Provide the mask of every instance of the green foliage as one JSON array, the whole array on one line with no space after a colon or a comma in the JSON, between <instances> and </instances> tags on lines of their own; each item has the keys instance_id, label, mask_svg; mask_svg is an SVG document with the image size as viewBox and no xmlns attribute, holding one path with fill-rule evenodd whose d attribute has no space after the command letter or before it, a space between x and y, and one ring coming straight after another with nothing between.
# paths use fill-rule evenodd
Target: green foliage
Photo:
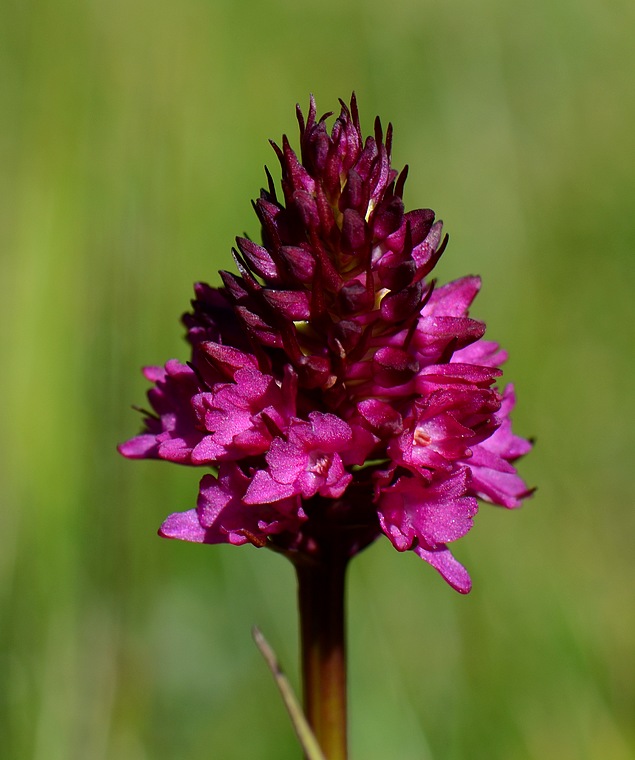
<instances>
[{"instance_id":1,"label":"green foliage","mask_svg":"<svg viewBox=\"0 0 635 760\"><path fill-rule=\"evenodd\" d=\"M521 471L540 490L522 511L512 514L484 506L474 531L457 546L457 555L472 571L475 589L467 599L453 593L429 567L379 541L352 564L350 594L352 758L416 760L626 760L635 754L635 630L632 485L633 270L635 188L632 161L634 4L628 0L401 2L233 3L228 0L33 0L0 5L0 336L2 343L2 525L0 537L0 742L11 760L282 759L300 756L287 716L249 634L254 623L265 630L286 669L297 683L293 572L280 557L256 549L186 545L159 540L154 533L165 514L194 504L199 472L157 462L125 462L114 449L141 424L129 404L142 404L146 387L138 366L187 355L178 321L197 278L218 283L216 269L232 267L229 251L235 234L258 232L249 203L264 182L263 163L277 170L266 138L295 137L293 106L313 91L325 111L356 90L367 129L376 113L395 124L395 165L411 164L405 203L435 208L452 237L439 277L481 273L485 284L473 312L512 353L506 377L518 386L517 430L539 441Z\"/></svg>"}]
</instances>

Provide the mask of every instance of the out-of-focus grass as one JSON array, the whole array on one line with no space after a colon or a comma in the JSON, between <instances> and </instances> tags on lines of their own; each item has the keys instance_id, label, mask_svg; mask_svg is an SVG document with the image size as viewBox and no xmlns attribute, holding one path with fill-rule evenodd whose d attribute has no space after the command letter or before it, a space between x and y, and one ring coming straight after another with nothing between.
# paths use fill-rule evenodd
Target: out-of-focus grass
<instances>
[{"instance_id":1,"label":"out-of-focus grass","mask_svg":"<svg viewBox=\"0 0 635 760\"><path fill-rule=\"evenodd\" d=\"M518 387L517 429L539 440L522 471L540 490L523 511L511 514L485 506L472 533L455 550L474 573L475 589L467 599L452 593L430 568L380 542L353 563L350 588L352 756L366 760L503 760L626 760L635 756L635 629L633 537L633 309L635 226L633 4L626 1L455 2L325 3L186 1L8 0L0 6L0 206L2 383L2 527L0 531L0 743L7 758L40 760L293 758L299 754L275 689L249 638L250 626L259 623L294 676L296 655L292 572L278 556L246 548L188 546L156 539L154 529L168 512L194 504L198 473L153 462L125 463L113 449L140 425L129 404L142 403L145 385L137 366L187 354L178 322L196 279L216 281L236 233L258 233L249 204L263 182L262 164L276 164L265 139L295 133L292 106L314 92L323 111L356 89L367 128L376 112L395 123L395 163L412 166L405 200L411 208L430 205L444 218L452 239L438 274L442 279L478 271L485 283L474 310L511 352L507 375Z\"/></svg>"}]
</instances>

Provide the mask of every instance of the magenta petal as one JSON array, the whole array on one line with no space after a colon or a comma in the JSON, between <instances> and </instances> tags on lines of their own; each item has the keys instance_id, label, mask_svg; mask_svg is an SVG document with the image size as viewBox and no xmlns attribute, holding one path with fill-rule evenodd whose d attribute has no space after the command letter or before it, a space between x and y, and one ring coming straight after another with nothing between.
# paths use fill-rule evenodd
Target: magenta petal
<instances>
[{"instance_id":1,"label":"magenta petal","mask_svg":"<svg viewBox=\"0 0 635 760\"><path fill-rule=\"evenodd\" d=\"M195 447L192 452L191 459L194 464L200 464L213 463L219 460L223 455L225 451L225 447L216 443L213 436L205 436Z\"/></svg>"},{"instance_id":2,"label":"magenta petal","mask_svg":"<svg viewBox=\"0 0 635 760\"><path fill-rule=\"evenodd\" d=\"M420 269L427 273L434 265L436 257L435 254L439 248L442 233L443 225L441 221L434 223L424 241L415 247L412 252L412 257Z\"/></svg>"},{"instance_id":3,"label":"magenta petal","mask_svg":"<svg viewBox=\"0 0 635 760\"><path fill-rule=\"evenodd\" d=\"M183 464L187 464L191 463L191 455L193 448L196 444L189 438L179 438L169 439L160 443L158 449L158 454L160 458L177 463Z\"/></svg>"},{"instance_id":4,"label":"magenta petal","mask_svg":"<svg viewBox=\"0 0 635 760\"><path fill-rule=\"evenodd\" d=\"M439 547L434 550L430 550L426 549L421 546L416 546L413 551L420 557L437 570L450 586L460 593L465 594L470 592L472 585L470 577L465 568L457 561L446 547Z\"/></svg>"},{"instance_id":5,"label":"magenta petal","mask_svg":"<svg viewBox=\"0 0 635 760\"><path fill-rule=\"evenodd\" d=\"M119 453L128 458L135 459L142 458L158 457L157 448L156 436L151 434L142 434L118 446Z\"/></svg>"},{"instance_id":6,"label":"magenta petal","mask_svg":"<svg viewBox=\"0 0 635 760\"><path fill-rule=\"evenodd\" d=\"M468 486L468 469L464 468L439 481L428 485L422 478L412 477L401 477L392 485L382 490L378 502L378 514L381 527L398 549L403 550L409 548L416 539L432 548L456 540L464 535L471 529L474 515L478 512L478 505L475 497L467 496Z\"/></svg>"},{"instance_id":7,"label":"magenta petal","mask_svg":"<svg viewBox=\"0 0 635 760\"><path fill-rule=\"evenodd\" d=\"M204 352L206 357L213 362L215 366L221 368L226 375L232 378L235 372L240 369L247 367L257 368L256 358L248 354L231 346L223 345L210 341L201 343L201 348Z\"/></svg>"},{"instance_id":8,"label":"magenta petal","mask_svg":"<svg viewBox=\"0 0 635 760\"><path fill-rule=\"evenodd\" d=\"M352 436L352 432L348 424L334 414L317 412L310 412L309 419L311 423L311 433L301 435L309 444L319 446L320 450L329 451L338 451L343 446L349 443Z\"/></svg>"},{"instance_id":9,"label":"magenta petal","mask_svg":"<svg viewBox=\"0 0 635 760\"><path fill-rule=\"evenodd\" d=\"M319 486L318 491L324 497L336 499L341 497L348 486L352 479L352 475L345 470L340 456L336 454L333 456L323 484Z\"/></svg>"},{"instance_id":10,"label":"magenta petal","mask_svg":"<svg viewBox=\"0 0 635 760\"><path fill-rule=\"evenodd\" d=\"M304 471L308 465L308 455L304 448L295 443L291 443L276 437L272 442L270 449L266 456L266 460L270 467L273 476L279 483L286 484L290 484L294 482L300 473Z\"/></svg>"},{"instance_id":11,"label":"magenta petal","mask_svg":"<svg viewBox=\"0 0 635 760\"><path fill-rule=\"evenodd\" d=\"M366 399L358 404L357 408L362 416L375 431L380 435L386 437L400 433L402 429L402 416L394 407L387 403L374 399Z\"/></svg>"},{"instance_id":12,"label":"magenta petal","mask_svg":"<svg viewBox=\"0 0 635 760\"><path fill-rule=\"evenodd\" d=\"M299 492L292 483L281 483L273 479L267 471L258 471L255 474L248 488L244 497L245 504L258 504L275 502L292 496Z\"/></svg>"},{"instance_id":13,"label":"magenta petal","mask_svg":"<svg viewBox=\"0 0 635 760\"><path fill-rule=\"evenodd\" d=\"M364 464L370 453L377 444L379 439L364 427L352 423L350 426L353 434L352 442L350 442L349 447L341 452L341 456L342 460L345 465L356 465L360 466Z\"/></svg>"},{"instance_id":14,"label":"magenta petal","mask_svg":"<svg viewBox=\"0 0 635 760\"><path fill-rule=\"evenodd\" d=\"M266 299L271 305L275 309L286 318L290 320L305 320L309 318L310 314L310 304L308 294L302 291L285 291L267 290L264 295Z\"/></svg>"},{"instance_id":15,"label":"magenta petal","mask_svg":"<svg viewBox=\"0 0 635 760\"><path fill-rule=\"evenodd\" d=\"M454 362L479 365L489 367L497 367L506 362L508 357L507 352L501 349L497 343L481 339L469 345L454 352L451 361Z\"/></svg>"},{"instance_id":16,"label":"magenta petal","mask_svg":"<svg viewBox=\"0 0 635 760\"><path fill-rule=\"evenodd\" d=\"M472 485L471 490L479 497L485 500L511 509L520 507L523 499L531 495L532 491L515 471L511 473L477 467L473 467L472 472Z\"/></svg>"},{"instance_id":17,"label":"magenta petal","mask_svg":"<svg viewBox=\"0 0 635 760\"><path fill-rule=\"evenodd\" d=\"M435 289L421 315L430 316L457 317L465 317L472 302L480 290L481 282L479 277L470 276L461 278Z\"/></svg>"},{"instance_id":18,"label":"magenta petal","mask_svg":"<svg viewBox=\"0 0 635 760\"><path fill-rule=\"evenodd\" d=\"M512 464L484 445L477 445L472 450L472 455L469 460L469 466L472 471L477 467L480 469L485 468L502 472L514 473L515 469Z\"/></svg>"},{"instance_id":19,"label":"magenta petal","mask_svg":"<svg viewBox=\"0 0 635 760\"><path fill-rule=\"evenodd\" d=\"M256 244L252 241L238 236L237 243L242 253L246 257L253 268L256 274L272 282L278 282L279 276L277 267L268 251L263 247Z\"/></svg>"},{"instance_id":20,"label":"magenta petal","mask_svg":"<svg viewBox=\"0 0 635 760\"><path fill-rule=\"evenodd\" d=\"M202 543L205 542L206 531L200 524L196 509L192 509L185 512L180 512L174 513L167 518L161 526L159 530L159 535L166 538L177 539L190 542Z\"/></svg>"},{"instance_id":21,"label":"magenta petal","mask_svg":"<svg viewBox=\"0 0 635 760\"><path fill-rule=\"evenodd\" d=\"M496 416L500 424L497 430L486 440L474 447L472 457L466 461L472 473L472 492L486 500L507 508L518 508L524 499L531 495L531 491L517 473L515 468L511 463L531 449L530 442L513 434L509 417L515 401L513 388L510 384L505 389L500 410Z\"/></svg>"},{"instance_id":22,"label":"magenta petal","mask_svg":"<svg viewBox=\"0 0 635 760\"><path fill-rule=\"evenodd\" d=\"M498 412L497 417L500 422L499 428L488 440L484 445L489 450L506 459L513 461L531 450L532 444L527 440L513 434L511 426L510 414L515 404L515 396L514 389L512 384L508 384L504 390L500 411Z\"/></svg>"}]
</instances>

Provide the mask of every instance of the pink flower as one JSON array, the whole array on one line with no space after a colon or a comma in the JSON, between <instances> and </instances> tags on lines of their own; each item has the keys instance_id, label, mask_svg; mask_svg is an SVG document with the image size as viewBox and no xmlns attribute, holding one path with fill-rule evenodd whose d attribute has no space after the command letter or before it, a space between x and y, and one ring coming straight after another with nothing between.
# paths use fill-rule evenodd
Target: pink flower
<instances>
[{"instance_id":1,"label":"pink flower","mask_svg":"<svg viewBox=\"0 0 635 760\"><path fill-rule=\"evenodd\" d=\"M506 354L494 342L483 339L486 326L468 315L481 283L478 277L465 277L437 288L429 276L448 242L431 209L405 211L402 199L407 170L397 173L390 165L392 128L384 134L377 119L373 136L363 139L354 96L349 109L345 103L329 134L324 117L318 120L313 98L306 119L298 108L301 153L298 158L285 137L274 149L282 166L281 198L271 180L254 205L262 227L262 244L238 237L234 258L238 273L221 272L223 287L196 284L192 312L183 317L192 351L188 366L171 360L164 369L147 369L153 413L146 413L144 432L119 448L130 458L152 457L212 468L202 479L197 508L169 516L160 530L162 536L203 543L251 543L289 553L320 554L336 549L351 556L384 533L399 551L411 550L430 564L458 591L469 591L470 577L446 546L469 532L477 509L477 498L509 508L517 507L529 493L513 464L531 445L511 432L510 415L515 399L511 386L500 392L495 385Z\"/></svg>"},{"instance_id":2,"label":"pink flower","mask_svg":"<svg viewBox=\"0 0 635 760\"><path fill-rule=\"evenodd\" d=\"M298 497L280 499L273 507L262 506L260 510L245 510L244 498L250 480L235 463L224 463L220 466L218 478L210 474L204 476L201 482L197 508L183 513L179 512L172 514L164 523L159 531L161 536L202 543L229 543L237 545L249 542L257 546L264 546L269 535L287 531L297 532L306 517Z\"/></svg>"},{"instance_id":3,"label":"pink flower","mask_svg":"<svg viewBox=\"0 0 635 760\"><path fill-rule=\"evenodd\" d=\"M296 419L290 423L285 438L275 438L265 458L268 468L256 471L244 498L246 504L270 503L293 496L309 499L317 494L336 500L343 495L352 479L351 473L346 470L345 464L363 464L366 454L374 447L374 437L362 428L359 435L355 436L351 426L335 415L311 411L308 422ZM359 446L366 446L360 453Z\"/></svg>"}]
</instances>

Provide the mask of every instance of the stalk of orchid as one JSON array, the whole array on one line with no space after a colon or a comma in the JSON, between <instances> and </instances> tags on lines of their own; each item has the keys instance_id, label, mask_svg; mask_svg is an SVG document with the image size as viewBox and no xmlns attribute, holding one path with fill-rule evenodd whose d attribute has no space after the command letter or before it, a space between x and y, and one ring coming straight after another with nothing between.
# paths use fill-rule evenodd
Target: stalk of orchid
<instances>
[{"instance_id":1,"label":"stalk of orchid","mask_svg":"<svg viewBox=\"0 0 635 760\"><path fill-rule=\"evenodd\" d=\"M196 284L192 311L183 316L192 353L187 365L175 360L144 370L153 385L148 395L153 411L146 413L143 432L119 448L129 458L155 458L212 469L202 477L196 508L170 515L160 528L160 536L194 542L244 544L274 549L293 561L298 578L305 714L328 760L346 759L346 680L344 626L344 575L349 560L383 534L399 552L412 551L433 567L457 592L470 592L469 575L446 546L469 532L480 500L515 509L530 492L513 465L532 446L511 431L510 413L515 403L513 387L495 387L506 353L484 337L485 325L467 316L481 283L470 275L439 287L429 276L448 243L429 208L406 212L402 201L407 167L399 174L391 166L392 126L384 132L377 118L373 135L363 139L355 96L348 107L344 102L330 132L312 97L306 119L298 106L301 151L298 158L286 137L273 147L282 166L281 197L271 177L254 206L262 228L262 244L239 236L233 255L238 274L221 271L223 287Z\"/></svg>"}]
</instances>

